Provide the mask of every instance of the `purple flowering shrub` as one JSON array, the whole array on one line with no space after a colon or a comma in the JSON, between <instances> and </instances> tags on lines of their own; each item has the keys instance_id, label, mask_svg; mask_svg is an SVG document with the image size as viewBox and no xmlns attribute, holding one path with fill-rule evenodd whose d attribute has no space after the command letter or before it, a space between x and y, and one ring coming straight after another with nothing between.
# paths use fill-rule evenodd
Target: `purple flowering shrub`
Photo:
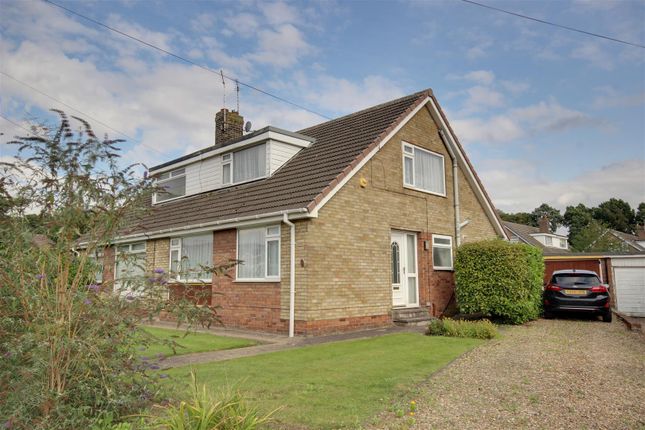
<instances>
[{"instance_id":1,"label":"purple flowering shrub","mask_svg":"<svg viewBox=\"0 0 645 430\"><path fill-rule=\"evenodd\" d=\"M168 281L172 275L158 268L142 268L140 276L123 276L117 286L112 281L96 282L100 267L92 257L111 245L111 239L138 221L145 214L146 202L154 188L150 179L140 177L135 166L121 167L116 140L98 139L86 121L79 119L82 131L77 132L63 112L59 112L62 121L43 138L37 133L12 142L20 146L20 156L15 164L1 164L0 195L0 425L16 429L74 429L89 428L108 413L117 422L127 415L139 412L164 397L160 382L165 376L157 372L158 358L143 361L137 349L154 340L139 327L141 323L155 318L162 312L173 314L182 323L208 325L218 320L215 309L168 295Z\"/></svg>"}]
</instances>

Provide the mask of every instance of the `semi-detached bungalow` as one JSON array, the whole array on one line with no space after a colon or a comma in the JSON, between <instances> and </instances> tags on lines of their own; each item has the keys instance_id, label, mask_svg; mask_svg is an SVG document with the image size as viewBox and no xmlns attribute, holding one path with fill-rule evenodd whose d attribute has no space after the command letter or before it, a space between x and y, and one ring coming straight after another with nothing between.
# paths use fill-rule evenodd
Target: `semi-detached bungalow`
<instances>
[{"instance_id":1,"label":"semi-detached bungalow","mask_svg":"<svg viewBox=\"0 0 645 430\"><path fill-rule=\"evenodd\" d=\"M211 304L221 306L220 315L225 326L284 333L310 335L391 325L396 320L429 318L443 314L454 293L453 256L460 243L507 236L490 200L431 90L426 90L293 133L270 126L244 135L242 117L235 111L222 110L216 114L216 145L151 168L150 173L166 191L152 197L150 212L136 230L122 236L104 254L104 279L114 279L137 257L150 270L157 268L176 271L182 263L182 285L173 289L207 288ZM216 265L241 260L228 277L212 277L199 271L200 265ZM114 257L120 253L131 254L128 263Z\"/></svg>"}]
</instances>

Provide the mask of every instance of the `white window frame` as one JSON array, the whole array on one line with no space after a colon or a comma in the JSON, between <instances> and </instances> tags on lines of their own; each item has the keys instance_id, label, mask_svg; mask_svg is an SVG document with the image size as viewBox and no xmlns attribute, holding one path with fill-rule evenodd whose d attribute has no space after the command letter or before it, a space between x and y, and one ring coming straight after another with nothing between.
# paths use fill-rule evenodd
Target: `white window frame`
<instances>
[{"instance_id":1,"label":"white window frame","mask_svg":"<svg viewBox=\"0 0 645 430\"><path fill-rule=\"evenodd\" d=\"M101 251L88 255L88 259L92 260L94 264L95 264L100 268L100 272L95 275L97 275L95 281L98 285L103 283L103 279L105 264L104 257L105 259L104 253ZM99 278L100 275L100 280Z\"/></svg>"},{"instance_id":2,"label":"white window frame","mask_svg":"<svg viewBox=\"0 0 645 430\"><path fill-rule=\"evenodd\" d=\"M281 279L281 224L273 224L260 227L257 227L237 229L236 238L236 259L240 262L239 249L240 249L239 244L240 231L257 229L261 228L265 228L265 242L264 240L265 254L264 258L265 272L263 278L239 278L239 268L240 264L236 264L236 282L279 282ZM278 245L278 275L268 276L267 273L269 266L268 261L269 257L268 248L268 243L272 241L277 241ZM277 227L278 232L270 235L269 230Z\"/></svg>"},{"instance_id":3,"label":"white window frame","mask_svg":"<svg viewBox=\"0 0 645 430\"><path fill-rule=\"evenodd\" d=\"M545 236L545 245L553 247L554 246L553 242L553 238L550 236Z\"/></svg>"},{"instance_id":4,"label":"white window frame","mask_svg":"<svg viewBox=\"0 0 645 430\"><path fill-rule=\"evenodd\" d=\"M119 255L122 254L143 254L145 259L148 256L146 255L147 249L147 242L135 242L123 244L116 244L114 248L114 253L115 257L114 259L113 280L113 284L115 292L120 288L119 277L118 269ZM143 249L133 250L133 246L143 244ZM118 249L124 247L128 247L128 250L124 252ZM145 272L145 266L144 268L144 274Z\"/></svg>"},{"instance_id":5,"label":"white window frame","mask_svg":"<svg viewBox=\"0 0 645 430\"><path fill-rule=\"evenodd\" d=\"M159 187L165 183L182 177L186 177L186 167L182 167L177 169L167 172L162 173L161 175L168 174L168 177L163 179L156 179L156 186ZM187 194L186 185L185 183L184 190L184 194L180 196L162 200L158 200L158 194L156 191L154 194L154 204L163 203L179 199L185 197Z\"/></svg>"},{"instance_id":6,"label":"white window frame","mask_svg":"<svg viewBox=\"0 0 645 430\"><path fill-rule=\"evenodd\" d=\"M233 177L233 153L222 154L222 185L232 185ZM228 178L225 177L224 170L225 166L228 166Z\"/></svg>"},{"instance_id":7,"label":"white window frame","mask_svg":"<svg viewBox=\"0 0 645 430\"><path fill-rule=\"evenodd\" d=\"M404 141L402 141L402 163L403 183L403 187L426 193L443 197L447 197L446 190L445 158L442 154L422 148ZM418 187L414 184L415 178L414 156L416 151L420 151L428 153L441 159L443 183L443 192L441 193L431 191ZM406 157L412 161L412 183L406 182L406 168L405 163ZM406 152L406 148L412 149L412 152Z\"/></svg>"},{"instance_id":8,"label":"white window frame","mask_svg":"<svg viewBox=\"0 0 645 430\"><path fill-rule=\"evenodd\" d=\"M560 241L560 247L564 249L568 248L567 241L567 239L559 239Z\"/></svg>"},{"instance_id":9,"label":"white window frame","mask_svg":"<svg viewBox=\"0 0 645 430\"><path fill-rule=\"evenodd\" d=\"M222 155L222 186L228 186L237 185L258 180L263 179L268 177L269 167L269 163L267 159L269 152L269 147L267 143L263 143L258 145L249 146L238 150L234 152L227 153ZM244 150L249 149L255 146L262 146L263 144L265 147L265 157L264 161L265 171L264 175L258 177L237 182L234 181L235 176L234 172L235 160L234 162L235 154ZM228 182L225 181L224 174L224 165L230 165Z\"/></svg>"},{"instance_id":10,"label":"white window frame","mask_svg":"<svg viewBox=\"0 0 645 430\"><path fill-rule=\"evenodd\" d=\"M181 254L182 255L183 238L193 236L205 236L209 234L213 237L213 232L207 232L207 233L195 235L190 235L179 237L171 237L169 244L169 265L168 270L172 275L172 267L173 259L172 255L174 251L178 251L179 261L178 259L180 265L182 260ZM201 283L212 282L212 273L210 278L204 278L196 279L192 278L184 279L180 276L181 268L175 276L170 278L174 280L187 283L195 282ZM213 245L214 239L212 239L211 247ZM174 245L173 241L178 241ZM211 260L211 266L213 263ZM211 256L214 257L214 254Z\"/></svg>"},{"instance_id":11,"label":"white window frame","mask_svg":"<svg viewBox=\"0 0 645 430\"><path fill-rule=\"evenodd\" d=\"M437 235L433 234L432 237L432 243L433 259L432 257L433 265L433 270L454 270L453 242L453 238L450 236L441 235ZM450 258L451 266L438 266L435 264L434 253L434 248L441 248L450 250ZM448 239L450 242L450 244L446 244L436 243L434 239Z\"/></svg>"}]
</instances>

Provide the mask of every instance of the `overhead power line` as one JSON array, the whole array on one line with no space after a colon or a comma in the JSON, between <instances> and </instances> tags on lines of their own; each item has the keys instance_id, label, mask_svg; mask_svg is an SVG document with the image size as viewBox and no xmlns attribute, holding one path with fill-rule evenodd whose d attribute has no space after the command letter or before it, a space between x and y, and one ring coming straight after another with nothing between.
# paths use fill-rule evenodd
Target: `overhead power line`
<instances>
[{"instance_id":1,"label":"overhead power line","mask_svg":"<svg viewBox=\"0 0 645 430\"><path fill-rule=\"evenodd\" d=\"M645 45L619 39L604 35L583 30L532 17L518 13L470 0L460 0L462 2L488 9L514 16L563 29L611 41L636 47L645 49Z\"/></svg>"},{"instance_id":2,"label":"overhead power line","mask_svg":"<svg viewBox=\"0 0 645 430\"><path fill-rule=\"evenodd\" d=\"M17 127L18 127L24 130L30 134L36 136L41 137L43 137L36 133L35 133L22 125L1 114L0 113L0 117Z\"/></svg>"},{"instance_id":3,"label":"overhead power line","mask_svg":"<svg viewBox=\"0 0 645 430\"><path fill-rule=\"evenodd\" d=\"M296 103L247 83L233 77L228 76L217 70L211 68L202 64L197 63L189 59L134 36L104 23L82 14L49 0L42 0L45 2L61 9L65 11L118 34L125 37L184 62L202 69L206 71L223 77L228 80L270 97L274 99L311 113L326 119L330 120L331 118L304 106Z\"/></svg>"},{"instance_id":4,"label":"overhead power line","mask_svg":"<svg viewBox=\"0 0 645 430\"><path fill-rule=\"evenodd\" d=\"M0 70L0 74L7 77L24 86L58 103L59 103L93 121L125 137L134 143L137 143L161 155L165 156L167 155L151 146L145 144L138 139L134 138L87 113L61 100L54 97L39 89Z\"/></svg>"}]
</instances>

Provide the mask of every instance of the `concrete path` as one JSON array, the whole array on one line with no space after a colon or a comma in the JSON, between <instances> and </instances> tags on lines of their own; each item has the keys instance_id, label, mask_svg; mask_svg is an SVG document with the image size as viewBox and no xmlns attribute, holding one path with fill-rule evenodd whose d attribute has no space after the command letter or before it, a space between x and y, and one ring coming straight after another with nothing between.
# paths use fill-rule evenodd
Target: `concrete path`
<instances>
[{"instance_id":1,"label":"concrete path","mask_svg":"<svg viewBox=\"0 0 645 430\"><path fill-rule=\"evenodd\" d=\"M299 336L291 338L285 335L254 332L250 331L217 327L209 329L197 329L196 331L210 333L221 336L245 338L257 341L259 344L255 346L226 350L204 352L165 357L158 365L164 369L175 367L228 360L313 345L334 342L370 338L394 333L409 332L421 332L425 331L425 326L411 327L404 327L392 326L390 327L324 336L310 337L303 337ZM165 322L156 322L151 326L166 328L177 328L176 324Z\"/></svg>"}]
</instances>

